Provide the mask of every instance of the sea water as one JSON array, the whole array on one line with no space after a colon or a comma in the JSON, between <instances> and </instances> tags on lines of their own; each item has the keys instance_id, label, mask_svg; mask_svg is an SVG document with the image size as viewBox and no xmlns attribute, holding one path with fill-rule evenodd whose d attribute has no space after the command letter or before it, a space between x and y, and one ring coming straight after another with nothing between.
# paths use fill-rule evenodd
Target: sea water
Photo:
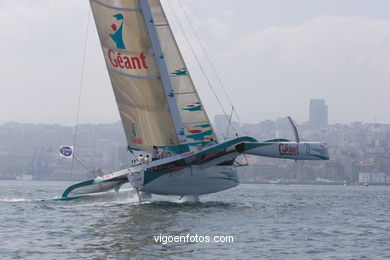
<instances>
[{"instance_id":1,"label":"sea water","mask_svg":"<svg viewBox=\"0 0 390 260\"><path fill-rule=\"evenodd\" d=\"M57 196L71 183L61 182L30 182L0 181L0 259L188 259L386 259L390 259L390 186L326 186L292 185L241 185L236 188L222 192L201 197L199 203L184 203L175 197L155 196L141 204L133 194L109 198L83 201L53 201L47 200ZM222 237L232 239L226 242L173 241L175 236L179 238ZM163 243L162 238L169 238L174 242Z\"/></svg>"}]
</instances>

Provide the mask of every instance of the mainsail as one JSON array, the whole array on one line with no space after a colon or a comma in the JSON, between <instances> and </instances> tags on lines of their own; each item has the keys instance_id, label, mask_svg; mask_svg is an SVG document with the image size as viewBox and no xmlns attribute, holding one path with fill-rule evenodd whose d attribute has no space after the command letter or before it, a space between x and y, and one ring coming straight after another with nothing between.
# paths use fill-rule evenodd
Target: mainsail
<instances>
[{"instance_id":1,"label":"mainsail","mask_svg":"<svg viewBox=\"0 0 390 260\"><path fill-rule=\"evenodd\" d=\"M179 153L187 151L203 141L207 141L215 137L212 127L186 68L186 66L178 48L159 0L90 0L106 63L129 147L133 149L151 150L154 145L172 150Z\"/></svg>"}]
</instances>

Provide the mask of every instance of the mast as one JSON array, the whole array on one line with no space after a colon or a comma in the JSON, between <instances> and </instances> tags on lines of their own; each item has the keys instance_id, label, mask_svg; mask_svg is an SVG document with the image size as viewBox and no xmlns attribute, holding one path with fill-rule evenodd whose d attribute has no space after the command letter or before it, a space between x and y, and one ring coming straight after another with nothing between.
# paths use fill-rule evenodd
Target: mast
<instances>
[{"instance_id":1,"label":"mast","mask_svg":"<svg viewBox=\"0 0 390 260\"><path fill-rule=\"evenodd\" d=\"M183 122L180 113L176 100L174 93L174 89L171 82L170 77L167 66L162 49L155 26L149 2L149 0L140 0L141 8L152 45L153 53L154 53L162 82L163 83L164 91L167 97L168 106L171 114L176 131L177 137L179 141L179 149L181 153L189 151L189 148Z\"/></svg>"}]
</instances>

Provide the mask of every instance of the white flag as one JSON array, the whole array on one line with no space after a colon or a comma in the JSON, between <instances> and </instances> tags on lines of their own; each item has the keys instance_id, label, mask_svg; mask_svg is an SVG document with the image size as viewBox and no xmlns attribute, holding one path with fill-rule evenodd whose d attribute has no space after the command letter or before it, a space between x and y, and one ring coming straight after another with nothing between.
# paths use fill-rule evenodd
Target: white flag
<instances>
[{"instance_id":1,"label":"white flag","mask_svg":"<svg viewBox=\"0 0 390 260\"><path fill-rule=\"evenodd\" d=\"M60 146L60 156L65 158L72 159L73 157L73 146L72 146L62 145L64 146Z\"/></svg>"}]
</instances>

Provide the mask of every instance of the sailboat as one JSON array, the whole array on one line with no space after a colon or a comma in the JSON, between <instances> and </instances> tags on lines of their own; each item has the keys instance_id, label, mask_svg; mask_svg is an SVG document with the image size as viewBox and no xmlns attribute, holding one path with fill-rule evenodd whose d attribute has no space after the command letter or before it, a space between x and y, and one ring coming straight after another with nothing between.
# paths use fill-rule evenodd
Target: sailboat
<instances>
[{"instance_id":1,"label":"sailboat","mask_svg":"<svg viewBox=\"0 0 390 260\"><path fill-rule=\"evenodd\" d=\"M112 190L119 191L123 184L130 183L137 193L142 192L163 195L196 196L222 191L239 185L236 158L244 154L296 160L329 160L329 155L325 144L320 142L300 142L295 126L296 141L280 139L259 142L254 138L245 136L222 142L219 142L181 54L161 4L159 0L90 0L90 2L107 67L127 141L128 149L134 151L152 152L153 147L170 152L171 156L149 162L138 164L122 170L73 185L66 189L60 199L69 200Z\"/></svg>"}]
</instances>

